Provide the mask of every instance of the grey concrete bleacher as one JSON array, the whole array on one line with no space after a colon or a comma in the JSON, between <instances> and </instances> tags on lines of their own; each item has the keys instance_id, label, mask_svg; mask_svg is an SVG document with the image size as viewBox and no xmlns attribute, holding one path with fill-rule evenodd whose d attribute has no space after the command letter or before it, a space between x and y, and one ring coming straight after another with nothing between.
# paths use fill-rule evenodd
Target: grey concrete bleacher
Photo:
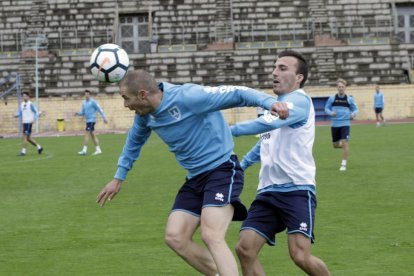
<instances>
[{"instance_id":1,"label":"grey concrete bleacher","mask_svg":"<svg viewBox=\"0 0 414 276\"><path fill-rule=\"evenodd\" d=\"M180 44L176 45L159 45L157 49L157 51L161 53L168 52L190 52L197 51L197 45L193 44Z\"/></svg>"},{"instance_id":2,"label":"grey concrete bleacher","mask_svg":"<svg viewBox=\"0 0 414 276\"><path fill-rule=\"evenodd\" d=\"M304 54L310 65L309 85L333 85L337 77L346 78L351 84L386 83L404 83L409 81L414 59L414 45L395 43L392 36L392 11L388 4L369 0L340 0L336 1L316 0L266 0L262 1L244 0L227 0L169 1L150 0L146 1L108 0L95 1L73 0L2 0L0 4L0 64L3 74L13 71L19 71L23 78L24 90L34 91L34 65L33 38L40 36L45 38L39 57L39 76L40 92L43 96L70 93L82 93L84 87L98 87L102 92L115 93L117 87L100 83L93 78L88 67L90 55L94 48L104 43L116 43L117 23L117 14L129 14L150 13L154 23L153 30L157 37L157 49L150 53L130 53L131 69L147 69L159 79L175 82L195 82L211 85L224 83L250 86L260 88L272 87L271 73L277 53L284 49L292 48ZM327 35L328 39L317 40L318 35Z\"/></svg>"},{"instance_id":3,"label":"grey concrete bleacher","mask_svg":"<svg viewBox=\"0 0 414 276\"><path fill-rule=\"evenodd\" d=\"M88 56L92 54L94 50L93 48L86 48L82 49L63 49L59 51L60 56Z\"/></svg>"},{"instance_id":4,"label":"grey concrete bleacher","mask_svg":"<svg viewBox=\"0 0 414 276\"><path fill-rule=\"evenodd\" d=\"M363 45L382 44L389 44L391 40L390 39L389 37L362 37L360 38L356 38L348 39L347 42L348 45Z\"/></svg>"},{"instance_id":5,"label":"grey concrete bleacher","mask_svg":"<svg viewBox=\"0 0 414 276\"><path fill-rule=\"evenodd\" d=\"M240 42L235 44L236 49L257 49L278 48L288 48L303 47L304 43L303 41L296 40L294 41L268 41L248 42Z\"/></svg>"}]
</instances>

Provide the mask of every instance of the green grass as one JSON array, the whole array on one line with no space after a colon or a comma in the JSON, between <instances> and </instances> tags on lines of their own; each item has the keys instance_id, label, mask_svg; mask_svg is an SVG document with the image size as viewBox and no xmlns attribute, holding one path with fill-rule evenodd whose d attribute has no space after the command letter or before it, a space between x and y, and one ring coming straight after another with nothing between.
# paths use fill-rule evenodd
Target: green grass
<instances>
[{"instance_id":1,"label":"green grass","mask_svg":"<svg viewBox=\"0 0 414 276\"><path fill-rule=\"evenodd\" d=\"M82 137L58 137L37 139L45 148L44 154L38 155L33 146L26 157L16 157L20 146L20 139L1 139L0 183L0 275L199 275L164 245L163 239L165 223L174 198L185 177L185 172L179 168L173 156L156 135L152 136L116 198L103 208L94 203L97 193L113 177L117 159L124 143L125 135L100 135L104 155L97 156L76 156L82 141ZM414 141L414 124L401 124L378 128L371 125L353 125L348 172L338 172L342 152L331 147L329 127L317 127L314 155L317 163L317 191L318 203L315 234L316 242L313 246L313 253L325 261L333 275L412 275L414 268L414 239L412 234L414 227ZM261 260L268 275L305 275L289 260L285 233L280 233L275 247L265 246L261 254ZM247 205L254 199L259 165L246 170L246 182L242 197ZM255 137L236 138L236 151L241 158L256 141ZM237 241L240 223L232 223L227 236L230 247L234 247Z\"/></svg>"}]
</instances>

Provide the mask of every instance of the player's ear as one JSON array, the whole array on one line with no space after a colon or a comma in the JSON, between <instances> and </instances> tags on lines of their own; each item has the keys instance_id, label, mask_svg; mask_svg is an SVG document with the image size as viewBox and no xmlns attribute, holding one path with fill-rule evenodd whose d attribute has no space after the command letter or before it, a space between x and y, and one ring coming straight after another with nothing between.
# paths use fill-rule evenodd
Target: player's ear
<instances>
[{"instance_id":1,"label":"player's ear","mask_svg":"<svg viewBox=\"0 0 414 276\"><path fill-rule=\"evenodd\" d=\"M303 74L297 74L296 77L297 80L300 84L302 82L304 78Z\"/></svg>"},{"instance_id":2,"label":"player's ear","mask_svg":"<svg viewBox=\"0 0 414 276\"><path fill-rule=\"evenodd\" d=\"M147 98L148 94L148 91L144 90L139 90L138 93L138 98L142 100L146 98Z\"/></svg>"}]
</instances>

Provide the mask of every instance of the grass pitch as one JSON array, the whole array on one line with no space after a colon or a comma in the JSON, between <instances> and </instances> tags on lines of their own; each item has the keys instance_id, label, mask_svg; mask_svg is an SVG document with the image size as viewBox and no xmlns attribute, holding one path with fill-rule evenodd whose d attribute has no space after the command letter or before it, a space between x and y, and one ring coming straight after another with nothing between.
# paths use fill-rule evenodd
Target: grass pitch
<instances>
[{"instance_id":1,"label":"grass pitch","mask_svg":"<svg viewBox=\"0 0 414 276\"><path fill-rule=\"evenodd\" d=\"M82 137L36 138L45 148L43 155L38 155L34 147L29 147L27 157L16 157L20 147L20 139L0 139L1 156L0 169L0 275L199 275L165 245L163 239L166 220L177 190L184 181L185 173L177 164L173 156L159 138L153 133L117 197L103 208L94 203L96 196L102 187L112 178L116 168L116 162L125 140L125 135L99 135L104 154L99 156L77 156L77 152L81 149ZM314 155L317 163L317 192L318 204L315 230L316 242L313 246L313 253L325 261L333 275L412 275L414 268L414 240L412 232L414 225L414 141L414 124L402 124L376 128L372 125L354 125L351 129L350 157L347 172L339 172L341 151L332 149L329 127L317 127ZM275 247L265 246L261 254L261 260L268 275L304 275L289 259L285 233L280 233ZM255 196L259 165L248 168L242 199L248 206ZM240 158L255 144L257 138L253 137L235 138L236 150ZM230 247L234 247L237 241L240 223L231 223L227 238Z\"/></svg>"}]
</instances>

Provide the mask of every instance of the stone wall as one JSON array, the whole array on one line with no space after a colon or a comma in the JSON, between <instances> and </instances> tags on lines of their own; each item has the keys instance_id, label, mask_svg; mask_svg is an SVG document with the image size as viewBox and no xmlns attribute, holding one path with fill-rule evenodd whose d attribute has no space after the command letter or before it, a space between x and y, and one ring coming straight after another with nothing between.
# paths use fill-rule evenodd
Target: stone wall
<instances>
[{"instance_id":1,"label":"stone wall","mask_svg":"<svg viewBox=\"0 0 414 276\"><path fill-rule=\"evenodd\" d=\"M79 96L71 97L58 97L40 98L39 105L39 110L47 114L39 119L39 131L57 131L57 119L64 119L65 129L68 131L75 131L83 130L85 126L83 118L73 115L80 110L83 98ZM385 85L380 87L384 94L385 102L384 116L388 120L395 119L414 118L414 85ZM104 124L99 115L96 128L100 130L128 129L132 123L134 114L128 109L123 107L123 99L118 95L111 95L98 93L94 98L99 102L105 113L110 123ZM373 109L374 86L349 86L346 93L353 96L360 110L357 120L375 120ZM17 110L17 102L15 98L10 98L5 106L1 101L0 116L0 134L16 133L18 128L18 121L14 116ZM256 118L256 108L235 108L223 111L227 121L231 124L240 121ZM306 88L308 94L314 97L323 96L329 96L336 93L336 89L332 87L314 87ZM35 98L31 100L35 103ZM267 93L273 93L268 90Z\"/></svg>"}]
</instances>

